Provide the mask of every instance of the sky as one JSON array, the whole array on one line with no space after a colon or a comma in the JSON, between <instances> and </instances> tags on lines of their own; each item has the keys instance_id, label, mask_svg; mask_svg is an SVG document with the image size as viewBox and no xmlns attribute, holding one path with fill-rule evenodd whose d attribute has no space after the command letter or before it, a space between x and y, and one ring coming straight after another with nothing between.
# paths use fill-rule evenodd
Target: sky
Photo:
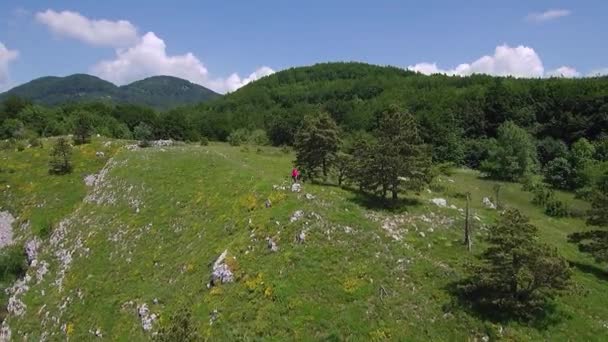
<instances>
[{"instance_id":1,"label":"sky","mask_svg":"<svg viewBox=\"0 0 608 342\"><path fill-rule=\"evenodd\" d=\"M486 0L456 1L438 0L416 1L358 0L258 1L113 1L67 1L1 0L0 5L0 92L42 76L64 76L76 73L88 73L120 85L155 75L170 75L184 78L222 93L230 92L265 75L291 67L331 61L355 61L395 66L428 74L437 73L465 76L475 73L521 77L583 77L608 73L608 45L606 41L608 30L608 0L556 1L490 1Z\"/></svg>"}]
</instances>

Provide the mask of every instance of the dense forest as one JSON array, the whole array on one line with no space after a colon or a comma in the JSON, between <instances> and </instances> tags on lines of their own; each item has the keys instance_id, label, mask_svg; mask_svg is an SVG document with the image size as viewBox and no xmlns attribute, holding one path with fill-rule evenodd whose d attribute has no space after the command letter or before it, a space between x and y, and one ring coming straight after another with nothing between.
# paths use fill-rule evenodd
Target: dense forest
<instances>
[{"instance_id":1,"label":"dense forest","mask_svg":"<svg viewBox=\"0 0 608 342\"><path fill-rule=\"evenodd\" d=\"M85 74L77 74L64 77L44 77L36 79L14 88L0 95L0 101L12 96L25 98L36 104L53 106L73 102L98 102L145 105L160 110L167 110L179 106L195 104L220 97L220 95L204 87L179 78L168 76L154 76L119 87L97 77Z\"/></svg>"},{"instance_id":2,"label":"dense forest","mask_svg":"<svg viewBox=\"0 0 608 342\"><path fill-rule=\"evenodd\" d=\"M499 178L515 180L528 171L543 174L546 182L557 188L585 191L604 170L608 155L608 77L578 78L523 79L476 75L468 77L428 76L393 67L385 67L359 63L327 63L306 67L291 68L256 81L226 96L192 106L185 106L162 112L141 105L104 102L70 102L50 108L34 104L24 97L10 96L5 99L0 116L0 137L29 139L34 136L62 135L72 133L79 117L87 117L96 133L117 138L131 138L139 125L151 131L152 137L194 141L203 138L222 141L268 143L275 145L293 145L296 133L306 115L326 113L336 122L345 141L362 132L372 132L378 127L382 114L390 107L414 114L422 141L431 147L433 162L481 168L489 175ZM504 173L500 172L508 163L520 165ZM509 160L517 153L524 162ZM135 94L138 83L129 86ZM533 154L526 146L534 146Z\"/></svg>"}]
</instances>

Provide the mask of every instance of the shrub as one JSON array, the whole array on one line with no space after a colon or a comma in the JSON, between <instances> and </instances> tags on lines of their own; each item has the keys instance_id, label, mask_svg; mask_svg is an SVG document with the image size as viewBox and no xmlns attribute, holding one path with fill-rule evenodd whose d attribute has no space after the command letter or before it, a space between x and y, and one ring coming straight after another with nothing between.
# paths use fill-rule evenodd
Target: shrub
<instances>
[{"instance_id":1,"label":"shrub","mask_svg":"<svg viewBox=\"0 0 608 342\"><path fill-rule=\"evenodd\" d=\"M72 148L69 144L66 139L62 137L57 140L51 152L51 160L49 166L49 173L54 174L66 174L72 172L71 158Z\"/></svg>"},{"instance_id":2,"label":"shrub","mask_svg":"<svg viewBox=\"0 0 608 342\"><path fill-rule=\"evenodd\" d=\"M43 143L42 143L41 139L37 138L38 137L34 137L29 139L29 144L34 148L41 148L43 147Z\"/></svg>"},{"instance_id":3,"label":"shrub","mask_svg":"<svg viewBox=\"0 0 608 342\"><path fill-rule=\"evenodd\" d=\"M556 217L564 217L569 216L569 213L568 206L563 202L554 198L550 198L545 204L544 209L545 213L549 216Z\"/></svg>"},{"instance_id":4,"label":"shrub","mask_svg":"<svg viewBox=\"0 0 608 342\"><path fill-rule=\"evenodd\" d=\"M209 145L209 141L207 137L203 136L201 136L200 141L200 145L203 146L207 146Z\"/></svg>"},{"instance_id":5,"label":"shrub","mask_svg":"<svg viewBox=\"0 0 608 342\"><path fill-rule=\"evenodd\" d=\"M20 277L24 275L28 267L27 262L23 248L19 245L14 245L3 248L0 252L0 276L2 281L9 281L16 278Z\"/></svg>"},{"instance_id":6,"label":"shrub","mask_svg":"<svg viewBox=\"0 0 608 342\"><path fill-rule=\"evenodd\" d=\"M255 145L261 146L265 146L270 144L270 142L267 135L265 131L260 129L258 129L251 132L249 138L249 142Z\"/></svg>"},{"instance_id":7,"label":"shrub","mask_svg":"<svg viewBox=\"0 0 608 342\"><path fill-rule=\"evenodd\" d=\"M178 341L183 342L198 341L202 340L197 328L197 324L192 318L192 314L190 310L185 308L181 308L169 318L169 319L160 329L154 339L155 341L170 342Z\"/></svg>"},{"instance_id":8,"label":"shrub","mask_svg":"<svg viewBox=\"0 0 608 342\"><path fill-rule=\"evenodd\" d=\"M248 142L249 134L249 132L245 129L238 129L234 131L228 136L228 141L230 145L235 146L239 146Z\"/></svg>"}]
</instances>

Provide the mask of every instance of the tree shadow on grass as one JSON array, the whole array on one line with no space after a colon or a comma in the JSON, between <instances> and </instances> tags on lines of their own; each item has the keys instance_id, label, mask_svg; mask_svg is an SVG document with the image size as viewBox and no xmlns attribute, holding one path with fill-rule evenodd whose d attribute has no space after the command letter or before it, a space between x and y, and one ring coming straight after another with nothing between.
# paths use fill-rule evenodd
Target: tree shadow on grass
<instances>
[{"instance_id":1,"label":"tree shadow on grass","mask_svg":"<svg viewBox=\"0 0 608 342\"><path fill-rule=\"evenodd\" d=\"M569 261L569 264L577 269L582 272L588 274L590 274L596 277L597 279L608 282L608 271L602 269L596 266L584 263L573 261Z\"/></svg>"},{"instance_id":2,"label":"tree shadow on grass","mask_svg":"<svg viewBox=\"0 0 608 342\"><path fill-rule=\"evenodd\" d=\"M483 321L488 321L497 324L505 325L511 322L516 322L522 325L529 326L538 330L546 330L552 326L556 325L571 317L565 312L559 309L554 301L549 301L540 308L532 312L526 312L524 315L499 307L489 301L482 300L489 294L490 289L469 291L463 289L463 285L467 284L466 280L451 283L447 285L446 289L452 296L452 301L444 306L444 311L448 312L456 310L462 311Z\"/></svg>"},{"instance_id":3,"label":"tree shadow on grass","mask_svg":"<svg viewBox=\"0 0 608 342\"><path fill-rule=\"evenodd\" d=\"M407 211L408 207L419 206L422 202L415 198L399 198L398 200L394 200L372 196L359 192L353 191L354 196L349 198L348 200L358 205L370 210L381 211L387 211L393 213L401 213Z\"/></svg>"}]
</instances>

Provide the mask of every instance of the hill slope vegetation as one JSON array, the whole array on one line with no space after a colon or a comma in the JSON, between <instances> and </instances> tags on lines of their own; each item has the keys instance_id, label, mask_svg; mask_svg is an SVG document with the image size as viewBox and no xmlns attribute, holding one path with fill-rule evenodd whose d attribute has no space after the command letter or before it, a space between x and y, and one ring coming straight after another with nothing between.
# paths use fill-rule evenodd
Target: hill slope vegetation
<instances>
[{"instance_id":1,"label":"hill slope vegetation","mask_svg":"<svg viewBox=\"0 0 608 342\"><path fill-rule=\"evenodd\" d=\"M0 100L12 95L28 99L37 104L53 106L71 102L91 102L96 101L112 103L126 103L152 107L160 110L164 110L183 105L195 104L219 97L220 95L204 87L179 78L168 76L155 76L126 85L118 87L111 83L91 75L81 74L76 74L71 76L61 77L44 77L36 79L12 89L0 95Z\"/></svg>"}]
</instances>

